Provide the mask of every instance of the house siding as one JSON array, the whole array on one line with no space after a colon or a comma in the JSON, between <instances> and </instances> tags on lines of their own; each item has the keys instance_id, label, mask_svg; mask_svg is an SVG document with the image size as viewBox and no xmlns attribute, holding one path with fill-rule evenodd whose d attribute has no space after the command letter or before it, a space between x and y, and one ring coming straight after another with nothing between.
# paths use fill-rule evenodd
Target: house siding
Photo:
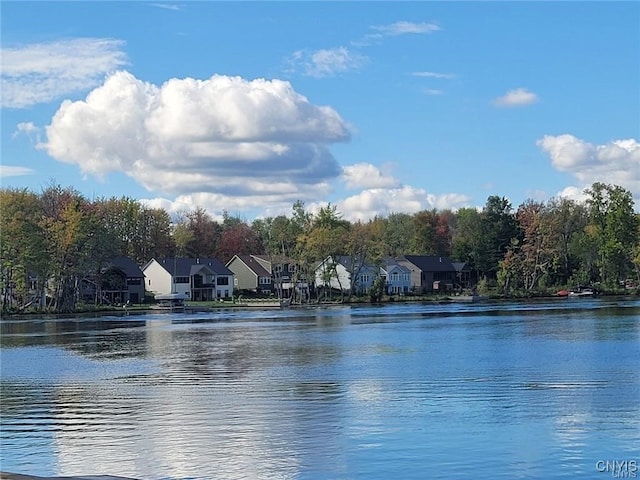
<instances>
[{"instance_id":1,"label":"house siding","mask_svg":"<svg viewBox=\"0 0 640 480\"><path fill-rule=\"evenodd\" d=\"M234 256L231 261L227 264L227 268L234 272L235 277L237 281L234 287L240 290L249 290L256 291L258 288L258 277L241 259L236 256Z\"/></svg>"},{"instance_id":2,"label":"house siding","mask_svg":"<svg viewBox=\"0 0 640 480\"><path fill-rule=\"evenodd\" d=\"M166 270L154 259L144 267L143 271L145 278L145 287L146 291L156 294L167 294L172 293L172 277L168 271Z\"/></svg>"}]
</instances>

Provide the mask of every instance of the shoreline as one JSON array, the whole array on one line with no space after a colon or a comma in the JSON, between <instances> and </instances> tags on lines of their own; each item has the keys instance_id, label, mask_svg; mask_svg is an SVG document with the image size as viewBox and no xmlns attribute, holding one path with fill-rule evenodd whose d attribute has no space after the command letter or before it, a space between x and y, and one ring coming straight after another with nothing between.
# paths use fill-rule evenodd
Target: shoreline
<instances>
[{"instance_id":1,"label":"shoreline","mask_svg":"<svg viewBox=\"0 0 640 480\"><path fill-rule=\"evenodd\" d=\"M343 306L372 305L389 305L411 303L438 304L472 304L491 302L497 303L510 302L522 303L527 302L559 300L557 301L580 301L590 298L616 298L627 299L640 298L640 294L635 292L627 294L601 294L591 297L566 297L555 295L520 297L508 297L481 295L474 297L462 295L437 296L394 297L376 302L362 300L322 302L315 302L303 304L295 304L287 306L281 306L277 301L257 299L252 301L239 303L223 302L209 302L201 304L190 305L187 303L182 311L190 313L203 312L210 312L223 309L243 309L252 310L263 309L267 310L297 308L310 308ZM121 317L159 313L171 313L172 310L158 308L154 305L144 306L140 305L124 309L120 308L87 310L80 310L72 312L55 312L37 311L7 314L0 317L0 321L7 319L16 320L27 320L35 317L47 319L68 318L80 318L90 316L117 316Z\"/></svg>"}]
</instances>

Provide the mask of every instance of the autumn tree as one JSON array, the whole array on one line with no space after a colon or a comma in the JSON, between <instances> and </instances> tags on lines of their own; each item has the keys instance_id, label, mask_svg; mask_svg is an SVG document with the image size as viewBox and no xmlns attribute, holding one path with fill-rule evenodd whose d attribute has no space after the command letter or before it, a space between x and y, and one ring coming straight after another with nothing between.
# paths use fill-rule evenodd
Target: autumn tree
<instances>
[{"instance_id":1,"label":"autumn tree","mask_svg":"<svg viewBox=\"0 0 640 480\"><path fill-rule=\"evenodd\" d=\"M191 237L188 244L188 249L190 256L207 258L218 256L218 248L222 233L222 229L221 225L214 221L204 208L199 207L185 214L187 227L191 232Z\"/></svg>"},{"instance_id":2,"label":"autumn tree","mask_svg":"<svg viewBox=\"0 0 640 480\"><path fill-rule=\"evenodd\" d=\"M41 223L42 211L40 200L37 195L24 189L9 189L0 191L0 284L2 299L2 312L7 312L13 304L18 308L24 307L33 300L42 298L44 291L44 280L49 270L49 260ZM29 298L29 273L33 273L38 282L34 298Z\"/></svg>"},{"instance_id":3,"label":"autumn tree","mask_svg":"<svg viewBox=\"0 0 640 480\"><path fill-rule=\"evenodd\" d=\"M48 254L51 260L49 278L52 287L50 308L55 311L70 312L75 309L82 280L97 269L97 263L108 253L104 251L105 241L99 217L86 199L73 189L64 189L59 186L54 185L47 188L42 195L43 215L42 226Z\"/></svg>"},{"instance_id":4,"label":"autumn tree","mask_svg":"<svg viewBox=\"0 0 640 480\"><path fill-rule=\"evenodd\" d=\"M413 233L410 250L416 254L435 255L442 255L447 256L451 254L451 233L448 218L435 210L424 210L415 214L413 218Z\"/></svg>"},{"instance_id":5,"label":"autumn tree","mask_svg":"<svg viewBox=\"0 0 640 480\"><path fill-rule=\"evenodd\" d=\"M221 234L217 250L217 257L224 263L228 262L235 254L261 254L263 251L263 247L259 239L254 230L243 221L233 222L227 223Z\"/></svg>"}]
</instances>

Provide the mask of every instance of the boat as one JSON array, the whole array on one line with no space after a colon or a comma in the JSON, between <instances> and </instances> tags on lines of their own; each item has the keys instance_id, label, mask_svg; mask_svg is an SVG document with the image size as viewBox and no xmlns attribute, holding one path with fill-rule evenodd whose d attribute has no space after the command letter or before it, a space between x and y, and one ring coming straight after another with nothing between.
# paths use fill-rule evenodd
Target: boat
<instances>
[{"instance_id":1,"label":"boat","mask_svg":"<svg viewBox=\"0 0 640 480\"><path fill-rule=\"evenodd\" d=\"M478 293L476 289L466 290L449 297L449 300L453 301L464 302L470 302L475 303L480 301L483 297Z\"/></svg>"},{"instance_id":2,"label":"boat","mask_svg":"<svg viewBox=\"0 0 640 480\"><path fill-rule=\"evenodd\" d=\"M595 292L593 288L589 287L584 287L580 286L568 292L568 297L590 297L595 295Z\"/></svg>"},{"instance_id":3,"label":"boat","mask_svg":"<svg viewBox=\"0 0 640 480\"><path fill-rule=\"evenodd\" d=\"M156 308L163 310L169 310L173 311L180 310L184 310L185 306L186 295L181 293L172 293L168 294L159 294L154 296L154 298L157 302Z\"/></svg>"}]
</instances>

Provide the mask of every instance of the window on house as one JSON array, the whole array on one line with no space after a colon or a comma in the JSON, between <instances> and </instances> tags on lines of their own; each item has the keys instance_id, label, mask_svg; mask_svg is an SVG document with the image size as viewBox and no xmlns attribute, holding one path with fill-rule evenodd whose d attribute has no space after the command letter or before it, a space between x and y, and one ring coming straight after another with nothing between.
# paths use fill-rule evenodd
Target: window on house
<instances>
[{"instance_id":1,"label":"window on house","mask_svg":"<svg viewBox=\"0 0 640 480\"><path fill-rule=\"evenodd\" d=\"M229 277L227 276L218 276L217 279L216 284L219 285L229 285Z\"/></svg>"},{"instance_id":2,"label":"window on house","mask_svg":"<svg viewBox=\"0 0 640 480\"><path fill-rule=\"evenodd\" d=\"M283 269L283 265L281 264L276 264L273 269L275 273L282 273Z\"/></svg>"},{"instance_id":3,"label":"window on house","mask_svg":"<svg viewBox=\"0 0 640 480\"><path fill-rule=\"evenodd\" d=\"M399 279L399 274L397 273L392 273L391 276L391 281L393 282L397 282Z\"/></svg>"},{"instance_id":4,"label":"window on house","mask_svg":"<svg viewBox=\"0 0 640 480\"><path fill-rule=\"evenodd\" d=\"M259 279L259 283L262 285L272 284L271 279L270 277L260 277Z\"/></svg>"},{"instance_id":5,"label":"window on house","mask_svg":"<svg viewBox=\"0 0 640 480\"><path fill-rule=\"evenodd\" d=\"M370 275L368 274L361 274L360 277L360 281L363 283L368 283L370 280Z\"/></svg>"},{"instance_id":6,"label":"window on house","mask_svg":"<svg viewBox=\"0 0 640 480\"><path fill-rule=\"evenodd\" d=\"M141 279L139 278L128 278L126 282L128 286L129 285L141 285Z\"/></svg>"},{"instance_id":7,"label":"window on house","mask_svg":"<svg viewBox=\"0 0 640 480\"><path fill-rule=\"evenodd\" d=\"M178 284L188 284L189 282L189 277L187 276L179 276L175 277L175 283Z\"/></svg>"}]
</instances>

